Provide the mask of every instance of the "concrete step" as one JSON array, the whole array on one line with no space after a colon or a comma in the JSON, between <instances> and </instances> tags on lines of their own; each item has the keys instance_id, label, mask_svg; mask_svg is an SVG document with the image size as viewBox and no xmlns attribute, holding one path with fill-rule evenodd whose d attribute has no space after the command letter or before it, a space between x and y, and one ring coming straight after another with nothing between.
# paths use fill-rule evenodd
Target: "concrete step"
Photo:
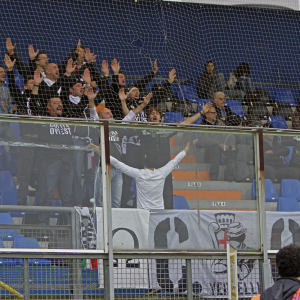
<instances>
[{"instance_id":1,"label":"concrete step","mask_svg":"<svg viewBox=\"0 0 300 300\"><path fill-rule=\"evenodd\" d=\"M204 163L183 163L178 165L177 165L174 170L195 170L193 171L199 170L204 171L208 171L209 169L210 164Z\"/></svg>"},{"instance_id":2,"label":"concrete step","mask_svg":"<svg viewBox=\"0 0 300 300\"><path fill-rule=\"evenodd\" d=\"M172 173L173 180L209 180L210 178L209 173L208 171L192 170L174 170Z\"/></svg>"},{"instance_id":3,"label":"concrete step","mask_svg":"<svg viewBox=\"0 0 300 300\"><path fill-rule=\"evenodd\" d=\"M215 200L219 199L222 200L222 193L224 190L224 197L229 197L231 193L227 192L234 191L233 196L236 198L230 200L232 200L236 199L237 195L239 194L241 198L239 199L252 199L252 182L240 182L242 183L237 182L217 181L210 181L188 180L173 180L174 195L176 190L181 192L186 190L189 191L195 191L190 195L194 197L198 195L199 199L208 199ZM204 198L205 193L211 196L208 198ZM218 198L210 198L214 196ZM190 199L189 197L185 199ZM200 195L202 192L202 196Z\"/></svg>"},{"instance_id":4,"label":"concrete step","mask_svg":"<svg viewBox=\"0 0 300 300\"><path fill-rule=\"evenodd\" d=\"M253 210L257 210L257 205L258 205L257 201L253 200L244 200L240 201L232 200L203 200L199 201L191 200L187 200L187 201L189 205L190 209L203 210ZM275 202L267 202L266 205L266 210L269 211L277 211L277 203Z\"/></svg>"}]
</instances>

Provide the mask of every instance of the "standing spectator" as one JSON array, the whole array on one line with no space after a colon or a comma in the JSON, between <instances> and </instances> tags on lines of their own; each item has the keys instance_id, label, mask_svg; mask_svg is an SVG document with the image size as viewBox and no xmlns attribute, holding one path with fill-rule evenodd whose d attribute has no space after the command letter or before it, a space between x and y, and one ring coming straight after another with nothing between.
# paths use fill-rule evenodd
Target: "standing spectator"
<instances>
[{"instance_id":1,"label":"standing spectator","mask_svg":"<svg viewBox=\"0 0 300 300\"><path fill-rule=\"evenodd\" d=\"M111 67L113 71L112 82L112 87L116 95L118 95L119 91L121 88L125 88L125 93L128 93L129 90L127 86L126 77L121 71L120 73L120 63L116 58L111 62ZM151 72L147 75L133 84L134 87L138 88L141 95L143 98L148 92L145 86L150 82L151 82L154 77L158 71L158 67L157 60L155 60L153 64L153 68ZM120 110L115 112L114 114L117 119L122 119L123 113L121 108Z\"/></svg>"},{"instance_id":2,"label":"standing spectator","mask_svg":"<svg viewBox=\"0 0 300 300\"><path fill-rule=\"evenodd\" d=\"M73 146L72 133L72 128L66 124L50 123L39 127L39 141L50 145L49 148L39 152L39 172L38 197L41 205L52 206L52 201L55 190L58 187L63 206L74 206L77 204L72 196L73 177L72 156L69 149L67 148ZM47 104L48 116L53 117L61 117L63 114L63 105L61 99L54 94L54 97L50 97ZM55 149L55 145L61 147L61 149Z\"/></svg>"},{"instance_id":3,"label":"standing spectator","mask_svg":"<svg viewBox=\"0 0 300 300\"><path fill-rule=\"evenodd\" d=\"M0 113L3 114L8 114L13 112L13 104L11 96L8 88L2 84L5 82L5 69L2 67L0 67Z\"/></svg>"},{"instance_id":4,"label":"standing spectator","mask_svg":"<svg viewBox=\"0 0 300 300\"><path fill-rule=\"evenodd\" d=\"M214 61L207 61L204 68L203 74L199 77L198 81L197 88L198 97L204 99L209 99L214 95L212 94L218 91L224 91L225 86L224 81L224 75L221 73L216 73Z\"/></svg>"},{"instance_id":5,"label":"standing spectator","mask_svg":"<svg viewBox=\"0 0 300 300\"><path fill-rule=\"evenodd\" d=\"M18 205L27 205L27 197L29 194L28 186L35 186L34 172L37 150L33 147L16 147L16 162L18 185ZM31 95L34 84L33 76L30 76L25 79L24 92L21 92L15 81L13 69L16 60L12 61L7 54L4 59L7 68L7 72L9 83L9 88L12 96L17 106L17 113L21 115L32 115L32 109L35 114L37 110L31 105ZM19 125L22 143L38 143L37 127L36 124L24 123L20 123ZM40 76L39 72L37 76Z\"/></svg>"},{"instance_id":6,"label":"standing spectator","mask_svg":"<svg viewBox=\"0 0 300 300\"><path fill-rule=\"evenodd\" d=\"M278 272L280 277L271 287L267 289L261 294L251 298L253 300L266 300L270 299L279 300L296 300L300 299L300 246L295 244L291 244L291 245L281 248L276 255L276 264Z\"/></svg>"},{"instance_id":7,"label":"standing spectator","mask_svg":"<svg viewBox=\"0 0 300 300\"><path fill-rule=\"evenodd\" d=\"M139 169L133 168L121 162L115 158L111 156L110 159L112 165L117 169L131 177L135 178L136 182L137 196L137 208L146 209L164 209L163 191L166 177L170 174L177 165L184 157L189 149L189 143L185 146L184 150L177 154L175 158L171 160L165 165L157 169L150 165L146 157L144 163L144 169Z\"/></svg>"},{"instance_id":8,"label":"standing spectator","mask_svg":"<svg viewBox=\"0 0 300 300\"><path fill-rule=\"evenodd\" d=\"M15 59L16 61L15 65L22 77L25 78L29 76L32 76L35 70L38 69L43 77L45 77L45 67L47 66L48 62L48 57L46 53L42 52L41 53L38 49L35 51L33 46L31 43L28 47L29 61L29 65L28 65L19 58L15 50L17 44L13 44L10 37L9 36L6 40L6 47L8 54L12 61Z\"/></svg>"},{"instance_id":9,"label":"standing spectator","mask_svg":"<svg viewBox=\"0 0 300 300\"><path fill-rule=\"evenodd\" d=\"M177 133L163 130L143 130L143 135L139 131L140 139L139 150L132 154L132 151L127 151L126 164L136 168L141 168L144 166L138 165L136 161L142 162L142 156L146 156L150 166L155 168L159 168L166 164L170 159L170 143L169 139ZM165 209L173 209L173 186L171 173L166 177L163 192L164 205ZM124 185L123 183L122 202L122 207L128 207L128 202L130 199L130 187L132 182L131 177L123 174ZM147 110L148 122L154 123L158 123L162 122L162 114L159 108L156 106L151 105ZM200 116L200 114L195 114L195 115L183 121L178 125L186 125L194 123ZM122 106L124 107L126 96L119 98L123 101ZM140 157L137 161L136 157Z\"/></svg>"},{"instance_id":10,"label":"standing spectator","mask_svg":"<svg viewBox=\"0 0 300 300\"><path fill-rule=\"evenodd\" d=\"M4 61L7 68L7 74L9 85L8 85L10 93L13 99L13 101L16 105L16 110L18 114L23 115L31 115L32 113L30 106L31 94L33 87L34 83L33 76L29 76L25 77L24 82L24 92L22 92L18 86L16 84L13 69L16 62L16 58L12 61L9 56L5 53Z\"/></svg>"},{"instance_id":11,"label":"standing spectator","mask_svg":"<svg viewBox=\"0 0 300 300\"><path fill-rule=\"evenodd\" d=\"M113 167L111 169L111 189L112 207L120 207L121 201L123 179L120 171ZM120 160L123 158L122 147L122 141L127 132L126 130L122 129L112 129L109 131L110 151L111 155ZM97 206L102 206L102 195L101 164L97 170L95 179L94 196ZM134 120L137 114L148 104L152 97L152 93L149 93L141 104L133 110L130 110L127 115L123 119L123 121L130 121ZM104 107L99 113L99 119L95 113L91 113L96 119L113 120L114 117L110 109ZM90 109L94 109L94 104L90 101ZM94 148L98 153L99 147Z\"/></svg>"}]
</instances>

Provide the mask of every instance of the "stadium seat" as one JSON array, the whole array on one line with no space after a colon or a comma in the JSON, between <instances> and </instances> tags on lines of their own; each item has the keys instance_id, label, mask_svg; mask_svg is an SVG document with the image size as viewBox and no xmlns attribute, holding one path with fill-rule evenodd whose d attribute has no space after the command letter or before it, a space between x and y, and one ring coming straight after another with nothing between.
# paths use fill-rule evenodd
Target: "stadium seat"
<instances>
[{"instance_id":1,"label":"stadium seat","mask_svg":"<svg viewBox=\"0 0 300 300\"><path fill-rule=\"evenodd\" d=\"M0 174L0 189L1 197L0 204L3 205L17 205L18 203L17 192L16 188L15 183L11 174L9 171L1 171Z\"/></svg>"},{"instance_id":2,"label":"stadium seat","mask_svg":"<svg viewBox=\"0 0 300 300\"><path fill-rule=\"evenodd\" d=\"M294 197L279 197L278 201L278 205L277 210L280 211L289 211L291 212L296 211L300 211L300 206L298 200Z\"/></svg>"},{"instance_id":3,"label":"stadium seat","mask_svg":"<svg viewBox=\"0 0 300 300\"><path fill-rule=\"evenodd\" d=\"M288 103L292 106L296 106L297 104L297 103L293 95L291 90L289 89L279 89L277 90L276 91L276 96L275 101L278 102Z\"/></svg>"},{"instance_id":4,"label":"stadium seat","mask_svg":"<svg viewBox=\"0 0 300 300\"><path fill-rule=\"evenodd\" d=\"M187 202L187 201L184 196L181 196L173 195L173 208L176 209L182 209L189 210L190 208Z\"/></svg>"},{"instance_id":5,"label":"stadium seat","mask_svg":"<svg viewBox=\"0 0 300 300\"><path fill-rule=\"evenodd\" d=\"M226 100L226 103L234 113L238 115L243 118L245 115L245 113L242 106L241 102L238 100Z\"/></svg>"},{"instance_id":6,"label":"stadium seat","mask_svg":"<svg viewBox=\"0 0 300 300\"><path fill-rule=\"evenodd\" d=\"M2 228L0 228L0 239L6 241L11 241L15 239L17 237L21 236L16 229ZM4 213L0 213L0 225L14 225L13 220L10 214L5 212ZM5 226L0 226L3 227Z\"/></svg>"},{"instance_id":7,"label":"stadium seat","mask_svg":"<svg viewBox=\"0 0 300 300\"><path fill-rule=\"evenodd\" d=\"M285 166L288 166L292 158L294 149L294 146L287 146L285 147L289 149L289 153L283 158L283 162Z\"/></svg>"},{"instance_id":8,"label":"stadium seat","mask_svg":"<svg viewBox=\"0 0 300 300\"><path fill-rule=\"evenodd\" d=\"M281 102L275 102L273 105L272 115L281 116L282 116L286 119L284 120L291 120L293 112L292 109L291 105L289 103Z\"/></svg>"},{"instance_id":9,"label":"stadium seat","mask_svg":"<svg viewBox=\"0 0 300 300\"><path fill-rule=\"evenodd\" d=\"M26 248L39 249L40 247L39 243L38 242L35 238L19 236L16 236L13 242L13 248ZM46 265L50 265L51 263L51 261L47 259L41 258L35 259L37 258L30 258L29 260L29 264L33 265L31 264L38 265L36 264L42 265L40 264ZM22 259L17 259L17 262L22 264Z\"/></svg>"},{"instance_id":10,"label":"stadium seat","mask_svg":"<svg viewBox=\"0 0 300 300\"><path fill-rule=\"evenodd\" d=\"M181 112L166 112L164 119L164 123L179 123L185 120L184 119L184 118Z\"/></svg>"},{"instance_id":11,"label":"stadium seat","mask_svg":"<svg viewBox=\"0 0 300 300\"><path fill-rule=\"evenodd\" d=\"M288 126L286 122L284 117L282 116L270 116L268 119L268 123L274 128L288 129Z\"/></svg>"},{"instance_id":12,"label":"stadium seat","mask_svg":"<svg viewBox=\"0 0 300 300\"><path fill-rule=\"evenodd\" d=\"M265 198L266 202L277 202L279 197L274 185L271 179L265 179ZM254 180L252 186L252 193L253 199L256 199L256 180Z\"/></svg>"},{"instance_id":13,"label":"stadium seat","mask_svg":"<svg viewBox=\"0 0 300 300\"><path fill-rule=\"evenodd\" d=\"M181 85L177 87L177 94L178 98L183 98L188 99L193 102L198 101L199 99L197 92L194 86L190 85Z\"/></svg>"},{"instance_id":14,"label":"stadium seat","mask_svg":"<svg viewBox=\"0 0 300 300\"><path fill-rule=\"evenodd\" d=\"M294 197L298 200L300 200L300 181L296 179L282 179L281 184L281 196L284 197Z\"/></svg>"},{"instance_id":15,"label":"stadium seat","mask_svg":"<svg viewBox=\"0 0 300 300\"><path fill-rule=\"evenodd\" d=\"M35 238L23 237L19 237L15 238L13 245L14 248L40 248L40 246Z\"/></svg>"}]
</instances>

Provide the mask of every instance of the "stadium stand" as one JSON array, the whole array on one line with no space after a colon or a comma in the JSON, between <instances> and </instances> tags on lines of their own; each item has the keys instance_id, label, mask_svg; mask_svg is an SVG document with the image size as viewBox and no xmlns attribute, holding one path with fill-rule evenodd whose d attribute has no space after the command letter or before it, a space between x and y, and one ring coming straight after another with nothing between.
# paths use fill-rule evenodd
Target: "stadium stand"
<instances>
[{"instance_id":1,"label":"stadium stand","mask_svg":"<svg viewBox=\"0 0 300 300\"><path fill-rule=\"evenodd\" d=\"M95 187L95 172L99 166L99 123L93 121L106 114L105 120L123 120L128 111L134 112L140 105L144 107L131 120L145 122L139 126L109 124L110 152L125 162L143 169L144 158L156 147L154 162L168 161L181 151L189 141L191 149L172 173L171 185L172 208L184 214L196 210L225 210L257 212L255 173L258 169L253 162L260 159L254 138L259 132L246 127L261 127L263 135L271 126L275 136L292 127L292 117L296 111L300 96L299 83L298 49L295 45L300 21L299 12L265 7L240 7L183 3L153 0L96 1L44 1L45 9L38 9L34 0L1 1L2 53L4 57L4 69L0 68L0 113L4 115L0 133L0 206L22 204L35 206L36 211L0 213L0 248L11 242L13 248L41 248L41 240L50 240L46 248L81 247L83 243L92 243L88 234L83 242L78 240L78 228L87 224L78 224L78 217L70 218L66 207L87 206L91 210ZM30 259L30 285L53 285L48 294L64 293L76 299L76 280L93 288L82 291L90 296L102 293L103 289L99 288L104 272L80 268L75 272L68 260L64 266L54 265L52 259ZM283 179L279 184L265 178L266 210L299 211L300 180ZM202 126L176 131L176 124L195 114L198 118L194 125L198 125L207 118L199 114L217 91L223 91L227 98L225 102L239 122L225 123L229 112L218 106L218 122L206 125L222 126L209 131ZM19 288L24 272L22 259L8 260L0 258L0 279ZM163 115L164 124L173 123L172 128L147 125L149 105L158 106ZM298 142L295 138L293 143L279 146L288 148L289 154L278 155L284 166L293 165ZM208 160L205 145L196 148L197 142L201 143L201 138L207 142L216 141L209 151L215 150L218 172L212 173L213 162ZM19 197L21 172L28 173L24 200ZM4 227L16 224L10 216L26 215L18 230ZM187 269L181 268L182 280L174 281L179 291L185 293L184 284ZM127 208L135 208L135 184L129 192L131 197ZM17 273L13 280L4 276L15 262ZM242 240L247 233L238 225L233 235ZM48 295L47 290L31 288L32 296ZM9 117L23 118L22 123L12 122L7 127ZM124 176L118 173L122 179L119 187L124 199ZM145 137L152 137L149 149L145 149ZM249 247L240 241L241 249L257 249L257 245ZM44 206L48 206L45 220L40 219ZM56 224L64 212L69 216L60 224ZM72 123L58 122L69 118L80 118ZM62 213L51 212L51 205L62 209ZM199 283L193 282L194 293L200 292ZM50 119L40 121L41 117L56 117L54 122ZM127 273L133 278L131 272L136 264L132 264ZM59 191L52 202L52 190ZM297 138L298 132L285 131ZM229 232L221 232L225 241ZM164 289L172 295L173 287ZM64 286L64 290L56 289L57 284ZM35 118L35 124L30 124L30 117ZM144 102L147 95L151 98L149 103ZM84 120L90 121L89 126L82 124ZM196 82L201 75L201 86ZM249 264L242 270L250 270ZM217 111L206 111L214 115ZM67 150L69 155L62 157ZM259 282L250 286L259 286ZM169 274L162 281L167 281Z\"/></svg>"}]
</instances>

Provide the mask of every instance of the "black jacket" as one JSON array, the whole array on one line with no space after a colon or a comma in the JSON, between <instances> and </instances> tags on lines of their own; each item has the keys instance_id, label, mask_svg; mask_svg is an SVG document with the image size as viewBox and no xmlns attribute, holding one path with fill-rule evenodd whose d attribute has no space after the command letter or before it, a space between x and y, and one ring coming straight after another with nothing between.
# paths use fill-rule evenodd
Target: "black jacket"
<instances>
[{"instance_id":1,"label":"black jacket","mask_svg":"<svg viewBox=\"0 0 300 300\"><path fill-rule=\"evenodd\" d=\"M241 122L241 117L232 112L232 111L229 106L225 105L224 107L226 115L225 124L227 126L239 126ZM214 104L216 103L213 103L214 106L216 110L217 114L217 119L221 119L222 117L221 109Z\"/></svg>"},{"instance_id":2,"label":"black jacket","mask_svg":"<svg viewBox=\"0 0 300 300\"><path fill-rule=\"evenodd\" d=\"M291 300L296 292L300 287L300 280L299 280L295 278L280 278L275 282L273 286L269 288L261 294L261 296L260 300Z\"/></svg>"}]
</instances>

